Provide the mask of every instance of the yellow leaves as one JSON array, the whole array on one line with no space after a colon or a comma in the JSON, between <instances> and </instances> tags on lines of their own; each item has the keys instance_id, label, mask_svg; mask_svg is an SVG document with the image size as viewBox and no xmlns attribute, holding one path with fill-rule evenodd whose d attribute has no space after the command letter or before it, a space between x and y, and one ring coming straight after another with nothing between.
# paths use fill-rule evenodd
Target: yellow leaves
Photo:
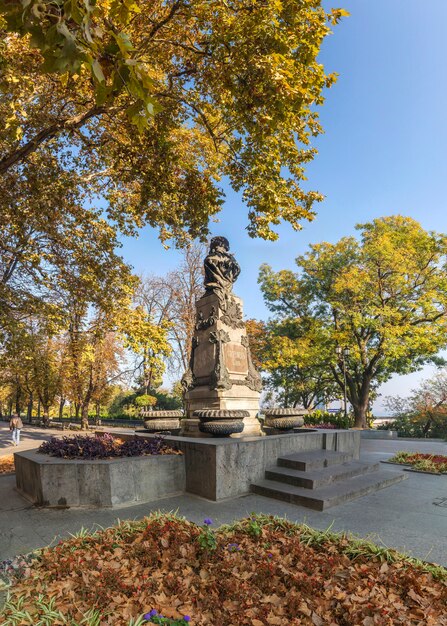
<instances>
[{"instance_id":1,"label":"yellow leaves","mask_svg":"<svg viewBox=\"0 0 447 626\"><path fill-rule=\"evenodd\" d=\"M330 13L329 16L330 20L333 25L335 25L340 21L342 17L348 17L351 15L350 14L347 10L339 8L333 8Z\"/></svg>"},{"instance_id":2,"label":"yellow leaves","mask_svg":"<svg viewBox=\"0 0 447 626\"><path fill-rule=\"evenodd\" d=\"M112 114L98 115L87 134L96 146L108 145L107 151L100 148L93 154L76 146L79 161L90 162L91 157L112 164L107 199L120 227L148 222L161 228L162 236L205 235L209 217L218 212L221 193L215 182L227 175L234 187L242 191L250 209L249 234L273 240L278 237L271 227L283 219L299 230L301 221L313 218L312 206L322 198L320 194L300 188L304 175L303 165L314 157L315 152L305 146L322 131L310 103L322 103L322 90L333 83L335 75L325 76L324 67L315 61L322 41L328 32L327 15L319 3L270 2L253 4L252 10L235 12L228 3L200 1L182 6L182 12L160 0L151 3L151 12L143 11L136 0L100 0L95 3L66 0L57 27L51 31L48 5L42 5L43 14L32 23L34 55L30 87L32 117L48 126L61 119L61 113L71 109L72 80L75 76L79 103L114 109ZM31 0L23 15L14 15L10 28L21 33L31 29L28 11L41 11L39 0ZM41 60L39 50L45 57L47 70L57 73L49 79L42 76L37 63ZM131 176L122 156L124 152L135 165L135 175ZM87 105L78 104L74 117L85 115ZM282 176L289 169L294 185Z\"/></svg>"}]
</instances>

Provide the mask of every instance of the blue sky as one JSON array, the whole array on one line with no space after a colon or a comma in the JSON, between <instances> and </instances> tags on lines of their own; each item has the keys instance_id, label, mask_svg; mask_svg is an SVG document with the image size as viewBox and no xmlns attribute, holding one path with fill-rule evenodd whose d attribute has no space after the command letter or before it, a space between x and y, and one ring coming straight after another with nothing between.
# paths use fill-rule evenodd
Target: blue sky
<instances>
[{"instance_id":1,"label":"blue sky","mask_svg":"<svg viewBox=\"0 0 447 626\"><path fill-rule=\"evenodd\" d=\"M340 76L336 85L326 92L326 104L319 110L325 134L316 141L319 153L307 171L309 187L323 193L326 199L317 207L318 213L313 223L303 223L303 230L296 233L287 225L279 227L280 239L276 243L250 239L246 234L247 212L239 195L226 188L226 201L218 224L212 224L212 233L226 235L243 270L234 290L244 298L246 316L261 318L268 317L257 282L260 263L267 262L276 270L294 267L294 259L305 251L310 243L325 241L333 242L344 236L353 234L355 225L381 216L399 213L418 219L424 228L446 232L447 132L447 40L445 28L447 21L447 0L341 0L324 3L326 7L341 6L351 12L326 40L320 58L328 72L338 72ZM162 274L179 263L176 250L165 251L151 229L144 229L138 240L123 240L122 255L139 272ZM405 377L395 377L381 389L382 395L406 394L430 369ZM374 406L377 413L383 412L381 400Z\"/></svg>"}]
</instances>

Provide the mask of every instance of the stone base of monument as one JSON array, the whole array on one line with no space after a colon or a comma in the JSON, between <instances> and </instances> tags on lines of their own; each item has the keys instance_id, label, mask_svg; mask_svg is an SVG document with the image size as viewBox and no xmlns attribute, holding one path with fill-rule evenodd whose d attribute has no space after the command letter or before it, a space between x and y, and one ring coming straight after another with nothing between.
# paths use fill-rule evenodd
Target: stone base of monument
<instances>
[{"instance_id":1,"label":"stone base of monument","mask_svg":"<svg viewBox=\"0 0 447 626\"><path fill-rule=\"evenodd\" d=\"M243 432L232 436L258 436L262 435L261 426L257 416L259 409L259 392L251 390L244 385L234 386L230 391L226 390L210 390L207 386L198 387L188 392L186 400L188 417L186 420L182 420L182 433L186 436L195 436L199 431L199 419L193 416L195 412L201 410L224 410L235 411L243 409L248 414L244 419L244 427Z\"/></svg>"},{"instance_id":2,"label":"stone base of monument","mask_svg":"<svg viewBox=\"0 0 447 626\"><path fill-rule=\"evenodd\" d=\"M244 437L236 439L232 437L208 438L166 437L165 441L181 449L185 460L186 480L186 492L215 501L250 494L252 484L262 480L268 467L276 465L278 457L299 452L330 450L348 453L349 459L358 459L360 448L360 434L352 431L320 431L316 432L290 433L265 437Z\"/></svg>"},{"instance_id":3,"label":"stone base of monument","mask_svg":"<svg viewBox=\"0 0 447 626\"><path fill-rule=\"evenodd\" d=\"M186 436L196 436L200 433L199 421L195 421L194 412L202 410L246 410L248 414L244 421L244 429L239 433L235 432L230 436L258 436L262 434L259 422L256 417L259 411L259 402L262 386L261 379L252 362L246 329L242 311L242 300L230 291L224 298L215 293L208 293L196 302L197 315L189 367L182 380L185 390L185 406L187 418L182 424L182 433Z\"/></svg>"},{"instance_id":4,"label":"stone base of monument","mask_svg":"<svg viewBox=\"0 0 447 626\"><path fill-rule=\"evenodd\" d=\"M223 438L207 437L198 438L166 436L165 441L182 450L184 456L178 457L184 465L186 480L185 491L213 501L218 501L241 496L254 492L319 510L348 501L392 484L405 478L404 472L380 470L377 463L359 461L360 443L360 431L336 430L317 430L309 433L305 428L291 433L261 437ZM135 435L114 430L114 434L126 439ZM150 434L138 434L142 437L151 438ZM157 481L157 476L152 476L152 480Z\"/></svg>"}]
</instances>

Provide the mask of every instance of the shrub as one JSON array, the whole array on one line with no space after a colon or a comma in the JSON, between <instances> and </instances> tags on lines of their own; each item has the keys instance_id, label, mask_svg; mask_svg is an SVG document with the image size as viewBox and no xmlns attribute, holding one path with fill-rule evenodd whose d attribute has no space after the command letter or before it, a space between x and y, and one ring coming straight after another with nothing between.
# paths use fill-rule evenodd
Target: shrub
<instances>
[{"instance_id":1,"label":"shrub","mask_svg":"<svg viewBox=\"0 0 447 626\"><path fill-rule=\"evenodd\" d=\"M336 428L347 429L354 425L354 421L353 416L349 415L345 416L343 412L335 413L331 413L317 409L305 417L306 425L323 427L323 425L331 425Z\"/></svg>"},{"instance_id":2,"label":"shrub","mask_svg":"<svg viewBox=\"0 0 447 626\"><path fill-rule=\"evenodd\" d=\"M85 435L65 436L60 438L53 437L39 447L38 452L52 456L68 459L84 459L89 460L148 455L171 454L182 454L165 444L162 437L156 437L149 439L145 439L137 437L124 442L107 433L92 437Z\"/></svg>"},{"instance_id":3,"label":"shrub","mask_svg":"<svg viewBox=\"0 0 447 626\"><path fill-rule=\"evenodd\" d=\"M154 396L147 394L142 394L144 395L137 396L134 401L136 406L140 408L144 408L151 407L155 406L157 403L157 398Z\"/></svg>"},{"instance_id":4,"label":"shrub","mask_svg":"<svg viewBox=\"0 0 447 626\"><path fill-rule=\"evenodd\" d=\"M396 430L399 437L430 438L447 438L447 420L445 423L439 422L434 422L427 428L426 422L415 416L411 416L399 416L392 422L378 426L378 430Z\"/></svg>"},{"instance_id":5,"label":"shrub","mask_svg":"<svg viewBox=\"0 0 447 626\"><path fill-rule=\"evenodd\" d=\"M325 423L312 424L308 423L304 424L305 429L306 428L323 429L335 429L339 428L335 425L331 423L327 423L323 422Z\"/></svg>"}]
</instances>

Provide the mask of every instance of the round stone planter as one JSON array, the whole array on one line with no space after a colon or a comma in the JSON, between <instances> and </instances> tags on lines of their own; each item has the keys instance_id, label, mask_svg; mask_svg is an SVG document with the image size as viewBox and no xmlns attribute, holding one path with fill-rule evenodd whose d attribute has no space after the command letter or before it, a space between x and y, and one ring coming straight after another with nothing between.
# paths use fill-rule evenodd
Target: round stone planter
<instances>
[{"instance_id":1,"label":"round stone planter","mask_svg":"<svg viewBox=\"0 0 447 626\"><path fill-rule=\"evenodd\" d=\"M303 425L304 423L304 419L303 414L306 412L301 409L291 408L273 408L265 411L265 426L276 430L285 432L290 431Z\"/></svg>"},{"instance_id":2,"label":"round stone planter","mask_svg":"<svg viewBox=\"0 0 447 626\"><path fill-rule=\"evenodd\" d=\"M144 423L146 431L154 433L163 432L170 432L180 429L180 419L183 415L182 411L176 410L153 410L151 411L143 411L142 415L145 419Z\"/></svg>"},{"instance_id":3,"label":"round stone planter","mask_svg":"<svg viewBox=\"0 0 447 626\"><path fill-rule=\"evenodd\" d=\"M209 409L199 410L194 411L194 416L200 418L199 429L202 433L211 435L215 437L228 437L233 434L237 434L242 432L244 428L243 419L250 416L249 411L241 410Z\"/></svg>"}]
</instances>

